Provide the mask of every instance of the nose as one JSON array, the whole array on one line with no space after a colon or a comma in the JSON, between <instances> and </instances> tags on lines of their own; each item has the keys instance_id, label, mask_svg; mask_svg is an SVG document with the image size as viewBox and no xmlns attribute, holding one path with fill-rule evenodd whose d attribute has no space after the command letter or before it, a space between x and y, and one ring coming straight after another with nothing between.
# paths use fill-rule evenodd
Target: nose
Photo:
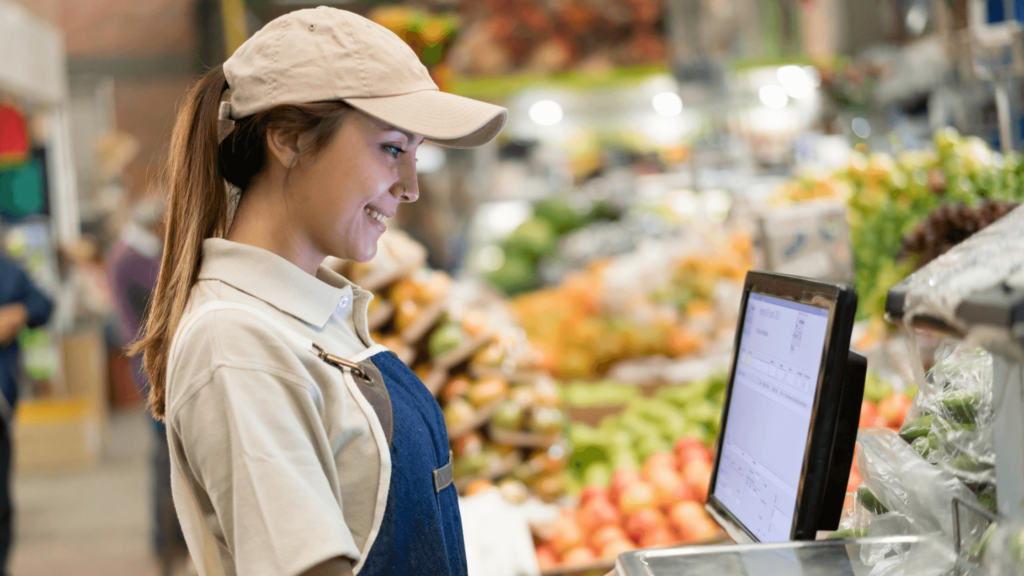
<instances>
[{"instance_id":1,"label":"nose","mask_svg":"<svg viewBox=\"0 0 1024 576\"><path fill-rule=\"evenodd\" d=\"M399 171L399 180L391 187L391 194L403 202L415 202L419 197L418 178L417 178L415 158L413 154L407 154L403 159Z\"/></svg>"}]
</instances>

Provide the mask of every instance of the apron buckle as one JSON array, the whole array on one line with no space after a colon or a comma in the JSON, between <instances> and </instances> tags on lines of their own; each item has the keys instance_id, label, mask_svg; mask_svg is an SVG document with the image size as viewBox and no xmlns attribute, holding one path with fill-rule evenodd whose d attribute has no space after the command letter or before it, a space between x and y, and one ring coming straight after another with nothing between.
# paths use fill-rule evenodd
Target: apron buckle
<instances>
[{"instance_id":1,"label":"apron buckle","mask_svg":"<svg viewBox=\"0 0 1024 576\"><path fill-rule=\"evenodd\" d=\"M371 379L363 370L359 364L338 356L329 353L323 348L315 343L311 343L320 359L327 363L340 368L347 368L355 375L365 381L372 383Z\"/></svg>"}]
</instances>

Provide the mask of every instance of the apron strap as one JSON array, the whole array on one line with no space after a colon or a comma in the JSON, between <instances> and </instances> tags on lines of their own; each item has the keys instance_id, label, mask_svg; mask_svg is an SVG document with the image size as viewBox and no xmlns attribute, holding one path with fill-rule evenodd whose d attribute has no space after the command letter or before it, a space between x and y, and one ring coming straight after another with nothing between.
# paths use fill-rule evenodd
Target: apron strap
<instances>
[{"instance_id":1,"label":"apron strap","mask_svg":"<svg viewBox=\"0 0 1024 576\"><path fill-rule=\"evenodd\" d=\"M439 493L453 483L453 464L452 453L450 450L448 462L444 467L434 470L433 477L435 493Z\"/></svg>"}]
</instances>

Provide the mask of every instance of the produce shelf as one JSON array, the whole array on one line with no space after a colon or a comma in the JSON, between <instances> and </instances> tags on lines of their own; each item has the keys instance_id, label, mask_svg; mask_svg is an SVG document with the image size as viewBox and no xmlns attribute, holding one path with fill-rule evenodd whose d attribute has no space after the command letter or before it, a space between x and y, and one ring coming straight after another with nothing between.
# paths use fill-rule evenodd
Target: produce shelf
<instances>
[{"instance_id":1,"label":"produce shelf","mask_svg":"<svg viewBox=\"0 0 1024 576\"><path fill-rule=\"evenodd\" d=\"M477 411L475 417L461 426L453 428L449 428L448 433L449 441L455 440L479 428L488 422L492 418L499 408L505 402L505 398L501 398Z\"/></svg>"},{"instance_id":2,"label":"produce shelf","mask_svg":"<svg viewBox=\"0 0 1024 576\"><path fill-rule=\"evenodd\" d=\"M431 393L435 397L439 394L448 380L448 369L441 367L435 365L423 380L424 384Z\"/></svg>"},{"instance_id":3,"label":"produce shelf","mask_svg":"<svg viewBox=\"0 0 1024 576\"><path fill-rule=\"evenodd\" d=\"M605 72L570 72L549 75L531 74L516 74L497 77L469 78L456 78L451 86L451 93L471 98L494 102L501 101L510 97L527 88L531 89L544 88L574 91L593 91L638 85L651 77L670 73L666 68L655 66L618 67Z\"/></svg>"},{"instance_id":4,"label":"produce shelf","mask_svg":"<svg viewBox=\"0 0 1024 576\"><path fill-rule=\"evenodd\" d=\"M359 280L358 285L365 290L375 291L379 291L404 278L409 276L419 269L423 267L425 263L425 259L417 258L409 261L389 270L385 270L367 275Z\"/></svg>"},{"instance_id":5,"label":"produce shelf","mask_svg":"<svg viewBox=\"0 0 1024 576\"><path fill-rule=\"evenodd\" d=\"M469 366L469 373L474 379L495 378L500 378L512 383L532 383L541 378L550 377L549 373L538 370L526 370L509 372L496 368L483 368L476 366Z\"/></svg>"},{"instance_id":6,"label":"produce shelf","mask_svg":"<svg viewBox=\"0 0 1024 576\"><path fill-rule=\"evenodd\" d=\"M522 459L518 453L514 451L503 458L500 464L480 474L472 476L461 478L454 481L457 491L461 493L473 482L477 480L492 481L496 479L507 475L521 463Z\"/></svg>"},{"instance_id":7,"label":"produce shelf","mask_svg":"<svg viewBox=\"0 0 1024 576\"><path fill-rule=\"evenodd\" d=\"M416 349L410 346L403 346L402 348L393 351L396 355L404 364L408 365L415 360L416 356Z\"/></svg>"},{"instance_id":8,"label":"produce shelf","mask_svg":"<svg viewBox=\"0 0 1024 576\"><path fill-rule=\"evenodd\" d=\"M371 331L376 331L386 324L393 316L396 310L395 306L390 302L385 300L378 304L373 311L368 314L368 329Z\"/></svg>"},{"instance_id":9,"label":"produce shelf","mask_svg":"<svg viewBox=\"0 0 1024 576\"><path fill-rule=\"evenodd\" d=\"M495 335L493 331L486 331L455 349L437 358L433 362L434 366L449 369L453 368L465 361L469 359L472 355L492 341Z\"/></svg>"},{"instance_id":10,"label":"produce shelf","mask_svg":"<svg viewBox=\"0 0 1024 576\"><path fill-rule=\"evenodd\" d=\"M400 334L400 338L406 343L411 345L419 342L440 320L444 313L444 306L443 302L437 302L427 307L415 321Z\"/></svg>"},{"instance_id":11,"label":"produce shelf","mask_svg":"<svg viewBox=\"0 0 1024 576\"><path fill-rule=\"evenodd\" d=\"M546 435L527 432L505 430L491 426L488 429L489 435L494 443L509 446L514 446L524 448L548 448L562 442L563 438L561 434L551 435Z\"/></svg>"}]
</instances>

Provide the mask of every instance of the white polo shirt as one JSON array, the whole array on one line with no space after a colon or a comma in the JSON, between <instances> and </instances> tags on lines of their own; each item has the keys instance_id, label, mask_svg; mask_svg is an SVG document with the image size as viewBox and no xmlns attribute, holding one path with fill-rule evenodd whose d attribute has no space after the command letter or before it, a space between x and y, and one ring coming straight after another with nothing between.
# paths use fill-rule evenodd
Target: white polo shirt
<instances>
[{"instance_id":1,"label":"white polo shirt","mask_svg":"<svg viewBox=\"0 0 1024 576\"><path fill-rule=\"evenodd\" d=\"M203 314L176 347L167 388L167 432L170 447L174 501L190 551L201 574L296 575L328 559L340 556L349 557L359 569L376 535L385 510L391 468L390 455L380 422L350 376L302 349L267 322L244 310L226 309ZM314 277L271 252L221 239L205 240L201 269L184 318L204 304L217 301L249 306L267 314L333 354L358 361L385 349L372 343L367 327L367 308L372 296L323 266Z\"/></svg>"}]
</instances>

